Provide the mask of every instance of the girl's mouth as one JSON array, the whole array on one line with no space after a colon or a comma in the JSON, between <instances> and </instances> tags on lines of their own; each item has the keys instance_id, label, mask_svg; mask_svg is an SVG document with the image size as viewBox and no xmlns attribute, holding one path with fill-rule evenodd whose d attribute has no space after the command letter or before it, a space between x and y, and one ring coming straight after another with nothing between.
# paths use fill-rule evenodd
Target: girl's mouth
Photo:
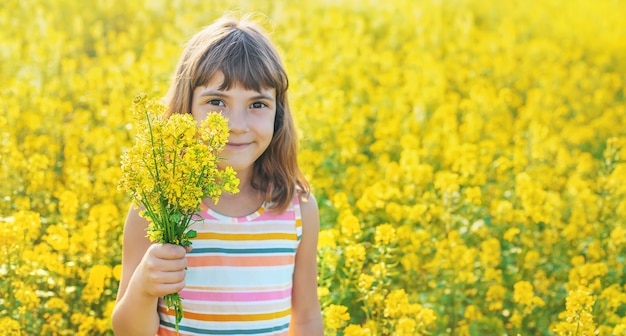
<instances>
[{"instance_id":1,"label":"girl's mouth","mask_svg":"<svg viewBox=\"0 0 626 336\"><path fill-rule=\"evenodd\" d=\"M251 143L236 143L230 142L225 146L232 148L243 148L249 145Z\"/></svg>"}]
</instances>

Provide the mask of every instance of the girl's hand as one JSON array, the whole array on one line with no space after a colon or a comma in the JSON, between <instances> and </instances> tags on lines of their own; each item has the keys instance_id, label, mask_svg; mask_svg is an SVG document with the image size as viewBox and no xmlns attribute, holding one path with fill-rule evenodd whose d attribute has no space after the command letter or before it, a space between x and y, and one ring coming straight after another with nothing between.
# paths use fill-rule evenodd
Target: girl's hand
<instances>
[{"instance_id":1,"label":"girl's hand","mask_svg":"<svg viewBox=\"0 0 626 336\"><path fill-rule=\"evenodd\" d=\"M183 247L178 245L168 244L153 244L147 250L143 258L133 274L130 285L135 290L147 297L159 297L178 292L184 288L185 284L185 269L187 265L186 253L191 251L191 247Z\"/></svg>"}]
</instances>

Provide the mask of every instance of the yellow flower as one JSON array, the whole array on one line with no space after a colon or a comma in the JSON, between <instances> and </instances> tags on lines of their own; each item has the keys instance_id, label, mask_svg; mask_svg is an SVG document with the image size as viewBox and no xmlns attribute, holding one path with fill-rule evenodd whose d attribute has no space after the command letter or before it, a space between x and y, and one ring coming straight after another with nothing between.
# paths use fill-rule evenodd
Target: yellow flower
<instances>
[{"instance_id":1,"label":"yellow flower","mask_svg":"<svg viewBox=\"0 0 626 336\"><path fill-rule=\"evenodd\" d=\"M79 206L79 202L78 197L75 192L69 190L65 190L59 194L59 211L62 215L63 219L68 223L72 223L74 220L77 214Z\"/></svg>"},{"instance_id":2,"label":"yellow flower","mask_svg":"<svg viewBox=\"0 0 626 336\"><path fill-rule=\"evenodd\" d=\"M345 248L344 254L345 258L345 267L354 267L359 270L366 258L366 254L365 247L361 244L351 244Z\"/></svg>"},{"instance_id":3,"label":"yellow flower","mask_svg":"<svg viewBox=\"0 0 626 336\"><path fill-rule=\"evenodd\" d=\"M341 229L341 233L343 238L350 239L355 239L361 233L361 229L359 221L357 217L353 215L351 210L347 209L348 210L343 210L340 214L338 219L338 223Z\"/></svg>"},{"instance_id":4,"label":"yellow flower","mask_svg":"<svg viewBox=\"0 0 626 336\"><path fill-rule=\"evenodd\" d=\"M336 252L338 251L332 250L325 250L318 254L320 262L320 266L321 266L325 268L334 273L339 265L340 254Z\"/></svg>"},{"instance_id":5,"label":"yellow flower","mask_svg":"<svg viewBox=\"0 0 626 336\"><path fill-rule=\"evenodd\" d=\"M481 313L479 309L474 305L470 305L465 308L464 317L466 319L470 321L475 321L481 318Z\"/></svg>"},{"instance_id":6,"label":"yellow flower","mask_svg":"<svg viewBox=\"0 0 626 336\"><path fill-rule=\"evenodd\" d=\"M465 199L469 202L475 205L479 206L482 202L481 198L482 194L480 188L478 187L470 187L466 189L465 188L464 193Z\"/></svg>"},{"instance_id":7,"label":"yellow flower","mask_svg":"<svg viewBox=\"0 0 626 336\"><path fill-rule=\"evenodd\" d=\"M396 318L400 317L408 312L409 306L408 296L403 288L398 290L394 290L386 297L384 302L385 304L384 313L383 311L385 317Z\"/></svg>"},{"instance_id":8,"label":"yellow flower","mask_svg":"<svg viewBox=\"0 0 626 336\"><path fill-rule=\"evenodd\" d=\"M582 287L569 292L566 301L566 310L559 314L560 321L556 326L554 331L559 335L569 335L574 333L582 335L594 335L596 328L592 313L594 304L596 299L586 288Z\"/></svg>"},{"instance_id":9,"label":"yellow flower","mask_svg":"<svg viewBox=\"0 0 626 336\"><path fill-rule=\"evenodd\" d=\"M24 283L20 281L12 284L13 289L12 292L14 296L14 299L20 302L20 306L18 308L19 314L24 314L28 310L33 310L40 306L40 298L36 293L37 287L34 285Z\"/></svg>"},{"instance_id":10,"label":"yellow flower","mask_svg":"<svg viewBox=\"0 0 626 336\"><path fill-rule=\"evenodd\" d=\"M44 240L54 249L61 252L68 250L69 246L69 233L63 226L59 225L49 225L46 231L46 235L44 236Z\"/></svg>"},{"instance_id":11,"label":"yellow flower","mask_svg":"<svg viewBox=\"0 0 626 336\"><path fill-rule=\"evenodd\" d=\"M532 285L527 281L518 281L514 286L514 293L513 298L514 302L518 303L524 306L524 310L523 311L525 315L530 314L535 307L541 307L545 305L545 302L540 298L534 295L534 289Z\"/></svg>"},{"instance_id":12,"label":"yellow flower","mask_svg":"<svg viewBox=\"0 0 626 336\"><path fill-rule=\"evenodd\" d=\"M385 213L396 222L400 222L408 215L407 212L408 208L407 206L403 206L395 202L389 202L385 207Z\"/></svg>"},{"instance_id":13,"label":"yellow flower","mask_svg":"<svg viewBox=\"0 0 626 336\"><path fill-rule=\"evenodd\" d=\"M485 271L485 280L489 281L493 281L499 283L503 282L502 281L502 270L497 269L493 268L487 268Z\"/></svg>"},{"instance_id":14,"label":"yellow flower","mask_svg":"<svg viewBox=\"0 0 626 336\"><path fill-rule=\"evenodd\" d=\"M122 273L122 265L120 264L116 265L115 265L112 271L113 276L116 281L120 281Z\"/></svg>"},{"instance_id":15,"label":"yellow flower","mask_svg":"<svg viewBox=\"0 0 626 336\"><path fill-rule=\"evenodd\" d=\"M513 222L514 217L513 204L506 200L494 200L491 204L491 211L494 217L494 221L501 224L505 224Z\"/></svg>"},{"instance_id":16,"label":"yellow flower","mask_svg":"<svg viewBox=\"0 0 626 336\"><path fill-rule=\"evenodd\" d=\"M480 258L483 266L487 268L492 267L497 267L500 263L500 252L501 248L499 240L495 239L496 238L491 238L481 243L481 251Z\"/></svg>"},{"instance_id":17,"label":"yellow flower","mask_svg":"<svg viewBox=\"0 0 626 336\"><path fill-rule=\"evenodd\" d=\"M152 242L161 242L165 240L164 234L164 230L153 222L152 222L148 224L148 228L146 231L146 237Z\"/></svg>"},{"instance_id":18,"label":"yellow flower","mask_svg":"<svg viewBox=\"0 0 626 336\"><path fill-rule=\"evenodd\" d=\"M521 232L519 228L515 227L509 229L504 233L503 238L508 241L513 241L517 235Z\"/></svg>"},{"instance_id":19,"label":"yellow flower","mask_svg":"<svg viewBox=\"0 0 626 336\"><path fill-rule=\"evenodd\" d=\"M1 318L0 319L0 333L3 335L13 335L18 336L22 334L21 331L21 327L19 322L9 317L3 317Z\"/></svg>"},{"instance_id":20,"label":"yellow flower","mask_svg":"<svg viewBox=\"0 0 626 336\"><path fill-rule=\"evenodd\" d=\"M61 334L65 329L64 324L67 322L62 313L53 313L46 317L45 324L42 329L42 334ZM13 335L12 333L8 335Z\"/></svg>"},{"instance_id":21,"label":"yellow flower","mask_svg":"<svg viewBox=\"0 0 626 336\"><path fill-rule=\"evenodd\" d=\"M506 288L498 284L496 284L489 287L486 294L486 300L488 303L488 309L491 311L498 311L503 309L503 300L505 296L506 292Z\"/></svg>"},{"instance_id":22,"label":"yellow flower","mask_svg":"<svg viewBox=\"0 0 626 336\"><path fill-rule=\"evenodd\" d=\"M623 225L618 225L611 231L610 235L609 244L610 248L614 251L617 251L625 246L626 246L626 227L625 229Z\"/></svg>"},{"instance_id":23,"label":"yellow flower","mask_svg":"<svg viewBox=\"0 0 626 336\"><path fill-rule=\"evenodd\" d=\"M318 242L318 248L321 249L327 248L331 249L335 249L337 247L336 242L337 237L339 232L335 229L326 229L328 230L323 230L319 233Z\"/></svg>"},{"instance_id":24,"label":"yellow flower","mask_svg":"<svg viewBox=\"0 0 626 336\"><path fill-rule=\"evenodd\" d=\"M208 145L211 152L219 152L223 149L227 142L229 133L228 124L228 120L217 113L212 113L200 122L200 138Z\"/></svg>"},{"instance_id":25,"label":"yellow flower","mask_svg":"<svg viewBox=\"0 0 626 336\"><path fill-rule=\"evenodd\" d=\"M605 262L600 262L596 263L585 263L577 266L571 269L569 273L569 282L568 286L570 290L576 288L580 285L587 286L592 290L597 290L601 288L600 279L608 273L609 269Z\"/></svg>"},{"instance_id":26,"label":"yellow flower","mask_svg":"<svg viewBox=\"0 0 626 336\"><path fill-rule=\"evenodd\" d=\"M67 303L63 300L60 298L54 297L49 299L46 303L46 309L53 310L59 310L63 312L67 312L69 308Z\"/></svg>"},{"instance_id":27,"label":"yellow flower","mask_svg":"<svg viewBox=\"0 0 626 336\"><path fill-rule=\"evenodd\" d=\"M581 255L576 255L578 256L574 256L571 261L572 265L577 266L581 266L585 264L585 257Z\"/></svg>"},{"instance_id":28,"label":"yellow flower","mask_svg":"<svg viewBox=\"0 0 626 336\"><path fill-rule=\"evenodd\" d=\"M614 284L604 289L603 289L599 298L607 301L607 308L610 310L617 310L621 305L626 303L626 293L620 288L619 284Z\"/></svg>"},{"instance_id":29,"label":"yellow flower","mask_svg":"<svg viewBox=\"0 0 626 336\"><path fill-rule=\"evenodd\" d=\"M343 331L343 335L346 336L367 336L372 335L360 326L361 325L349 324Z\"/></svg>"},{"instance_id":30,"label":"yellow flower","mask_svg":"<svg viewBox=\"0 0 626 336\"><path fill-rule=\"evenodd\" d=\"M411 225L401 225L396 231L396 235L399 243L405 246L410 247L412 246L412 241L413 237L417 235L417 234L414 229Z\"/></svg>"},{"instance_id":31,"label":"yellow flower","mask_svg":"<svg viewBox=\"0 0 626 336\"><path fill-rule=\"evenodd\" d=\"M358 282L358 289L361 291L368 291L372 286L375 280L376 279L372 276L363 273L359 275Z\"/></svg>"},{"instance_id":32,"label":"yellow flower","mask_svg":"<svg viewBox=\"0 0 626 336\"><path fill-rule=\"evenodd\" d=\"M526 254L524 258L524 264L523 266L525 269L534 270L540 258L540 255L538 251L534 250L529 250Z\"/></svg>"},{"instance_id":33,"label":"yellow flower","mask_svg":"<svg viewBox=\"0 0 626 336\"><path fill-rule=\"evenodd\" d=\"M409 336L410 335L415 335L416 327L417 323L416 323L415 319L408 317L401 317L398 321L396 330L395 331L394 335L402 336L403 335Z\"/></svg>"},{"instance_id":34,"label":"yellow flower","mask_svg":"<svg viewBox=\"0 0 626 336\"><path fill-rule=\"evenodd\" d=\"M612 332L612 335L626 335L626 323L621 323L616 325Z\"/></svg>"},{"instance_id":35,"label":"yellow flower","mask_svg":"<svg viewBox=\"0 0 626 336\"><path fill-rule=\"evenodd\" d=\"M331 304L323 310L324 322L326 327L332 330L336 330L342 328L345 323L350 319L350 315L346 306L340 305Z\"/></svg>"},{"instance_id":36,"label":"yellow flower","mask_svg":"<svg viewBox=\"0 0 626 336\"><path fill-rule=\"evenodd\" d=\"M459 178L458 174L446 171L436 172L434 182L435 188L441 191L445 194L451 194L456 192L460 189L459 182Z\"/></svg>"},{"instance_id":37,"label":"yellow flower","mask_svg":"<svg viewBox=\"0 0 626 336\"><path fill-rule=\"evenodd\" d=\"M349 209L350 206L348 198L346 193L344 192L339 191L332 196L331 201L332 204L335 209L340 210Z\"/></svg>"},{"instance_id":38,"label":"yellow flower","mask_svg":"<svg viewBox=\"0 0 626 336\"><path fill-rule=\"evenodd\" d=\"M329 295L330 293L329 289L325 287L318 287L317 290L318 297L323 298Z\"/></svg>"},{"instance_id":39,"label":"yellow flower","mask_svg":"<svg viewBox=\"0 0 626 336\"><path fill-rule=\"evenodd\" d=\"M431 220L429 219L431 215L427 213L428 209L428 206L424 204L416 204L409 207L407 219L411 221L420 221L424 220L429 221Z\"/></svg>"},{"instance_id":40,"label":"yellow flower","mask_svg":"<svg viewBox=\"0 0 626 336\"><path fill-rule=\"evenodd\" d=\"M422 308L419 313L418 315L418 319L424 327L432 327L437 319L436 311L430 308Z\"/></svg>"},{"instance_id":41,"label":"yellow flower","mask_svg":"<svg viewBox=\"0 0 626 336\"><path fill-rule=\"evenodd\" d=\"M110 267L105 265L95 265L90 269L87 284L84 289L82 295L83 300L88 302L92 302L100 298L104 290L105 286L105 281L109 279L111 276L112 271Z\"/></svg>"},{"instance_id":42,"label":"yellow flower","mask_svg":"<svg viewBox=\"0 0 626 336\"><path fill-rule=\"evenodd\" d=\"M420 259L416 253L409 253L402 256L402 257L400 261L405 271L409 271L413 270L417 271L419 267L420 263Z\"/></svg>"},{"instance_id":43,"label":"yellow flower","mask_svg":"<svg viewBox=\"0 0 626 336\"><path fill-rule=\"evenodd\" d=\"M382 224L377 226L375 230L374 241L377 246L384 246L396 243L396 234L395 230L392 225L388 224Z\"/></svg>"},{"instance_id":44,"label":"yellow flower","mask_svg":"<svg viewBox=\"0 0 626 336\"><path fill-rule=\"evenodd\" d=\"M41 236L41 221L40 214L35 212L29 211L20 211L15 214L13 222L15 229L20 229L24 231L25 235L23 238L29 241L34 241ZM13 241L11 240L5 240L8 241Z\"/></svg>"},{"instance_id":45,"label":"yellow flower","mask_svg":"<svg viewBox=\"0 0 626 336\"><path fill-rule=\"evenodd\" d=\"M384 280L388 275L388 273L387 268L385 263L377 263L372 266L371 270L371 274L378 280Z\"/></svg>"},{"instance_id":46,"label":"yellow flower","mask_svg":"<svg viewBox=\"0 0 626 336\"><path fill-rule=\"evenodd\" d=\"M401 154L400 162L403 173L406 174L408 180L413 183L419 186L423 186L432 181L433 174L434 170L432 166L424 163L414 162L418 155L415 150L404 150Z\"/></svg>"},{"instance_id":47,"label":"yellow flower","mask_svg":"<svg viewBox=\"0 0 626 336\"><path fill-rule=\"evenodd\" d=\"M518 328L521 326L523 318L522 313L521 315L518 311L514 311L512 315L509 319L510 323L516 328Z\"/></svg>"}]
</instances>

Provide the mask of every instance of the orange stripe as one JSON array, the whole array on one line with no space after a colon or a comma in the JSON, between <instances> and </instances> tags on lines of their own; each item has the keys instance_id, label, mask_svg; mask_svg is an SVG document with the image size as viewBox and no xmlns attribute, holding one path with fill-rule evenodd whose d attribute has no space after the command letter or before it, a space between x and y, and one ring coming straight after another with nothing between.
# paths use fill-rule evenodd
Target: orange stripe
<instances>
[{"instance_id":1,"label":"orange stripe","mask_svg":"<svg viewBox=\"0 0 626 336\"><path fill-rule=\"evenodd\" d=\"M189 255L187 258L188 266L192 267L209 266L280 266L293 264L295 259L294 255L259 256L195 256Z\"/></svg>"},{"instance_id":2,"label":"orange stripe","mask_svg":"<svg viewBox=\"0 0 626 336\"><path fill-rule=\"evenodd\" d=\"M272 313L250 314L205 314L186 311L183 312L184 318L202 321L229 322L262 321L285 317L290 315L291 309ZM175 315L174 309L167 310L165 307L158 307L161 312L171 316Z\"/></svg>"},{"instance_id":3,"label":"orange stripe","mask_svg":"<svg viewBox=\"0 0 626 336\"><path fill-rule=\"evenodd\" d=\"M196 239L203 239L226 240L245 240L249 241L258 240L296 240L297 238L296 234L288 233L274 233L252 234L226 234L211 232L198 232Z\"/></svg>"},{"instance_id":4,"label":"orange stripe","mask_svg":"<svg viewBox=\"0 0 626 336\"><path fill-rule=\"evenodd\" d=\"M301 227L302 225L302 220L299 218L297 218L296 221L296 227Z\"/></svg>"}]
</instances>

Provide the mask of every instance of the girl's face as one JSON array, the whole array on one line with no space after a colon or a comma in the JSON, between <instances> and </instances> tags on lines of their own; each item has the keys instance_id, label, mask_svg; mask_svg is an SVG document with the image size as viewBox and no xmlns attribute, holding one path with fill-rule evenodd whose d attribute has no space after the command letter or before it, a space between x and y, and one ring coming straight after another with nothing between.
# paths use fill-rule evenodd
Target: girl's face
<instances>
[{"instance_id":1,"label":"girl's face","mask_svg":"<svg viewBox=\"0 0 626 336\"><path fill-rule=\"evenodd\" d=\"M276 97L274 89L264 89L259 92L252 90L247 90L237 84L226 90L218 90L224 79L222 72L218 72L205 86L198 87L193 91L192 114L199 123L211 112L219 112L228 119L228 124L230 131L227 145L219 156L228 159L217 163L221 166L230 166L240 174L247 171L251 173L254 163L268 147L272 139L274 130L274 123L276 112Z\"/></svg>"}]
</instances>

